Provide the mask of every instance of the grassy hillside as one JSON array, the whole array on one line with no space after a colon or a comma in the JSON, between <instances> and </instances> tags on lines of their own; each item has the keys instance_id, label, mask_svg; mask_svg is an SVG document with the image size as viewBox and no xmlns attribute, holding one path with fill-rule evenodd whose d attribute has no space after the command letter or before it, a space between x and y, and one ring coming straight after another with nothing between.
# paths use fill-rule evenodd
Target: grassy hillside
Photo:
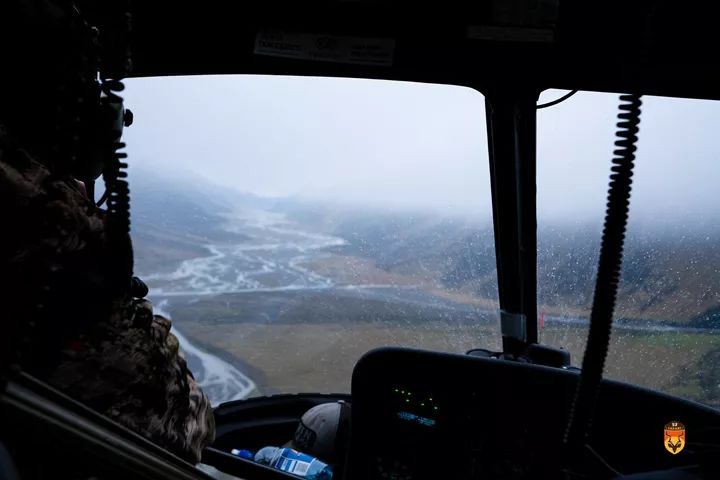
<instances>
[{"instance_id":1,"label":"grassy hillside","mask_svg":"<svg viewBox=\"0 0 720 480\"><path fill-rule=\"evenodd\" d=\"M490 225L425 217L370 215L345 216L326 212L333 220L325 220L324 225L332 227L333 233L348 240L348 245L335 249L338 254L369 259L378 268L390 274L400 274L420 282L478 299L497 300L497 285L493 233ZM708 327L717 325L720 314L720 249L716 244L718 233L655 231L650 228L631 228L626 242L617 314L618 318ZM538 297L540 310L552 315L583 317L588 315L591 304L600 245L600 231L584 226L556 228L541 224L538 233Z\"/></svg>"},{"instance_id":2,"label":"grassy hillside","mask_svg":"<svg viewBox=\"0 0 720 480\"><path fill-rule=\"evenodd\" d=\"M140 275L175 269L180 261L193 257L207 255L206 244L224 242L239 242L243 240L242 234L227 232L223 227L226 221L225 216L231 212L236 201L230 193L220 190L201 181L192 181L188 179L172 180L141 171L134 173L131 179L131 230L134 246L136 270Z\"/></svg>"}]
</instances>

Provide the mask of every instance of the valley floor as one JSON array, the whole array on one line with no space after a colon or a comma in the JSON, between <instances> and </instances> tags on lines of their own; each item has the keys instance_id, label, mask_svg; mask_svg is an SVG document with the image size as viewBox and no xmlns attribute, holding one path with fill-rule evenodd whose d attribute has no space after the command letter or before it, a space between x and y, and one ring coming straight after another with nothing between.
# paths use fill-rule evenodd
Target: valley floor
<instances>
[{"instance_id":1,"label":"valley floor","mask_svg":"<svg viewBox=\"0 0 720 480\"><path fill-rule=\"evenodd\" d=\"M267 292L232 294L194 298L172 297L174 325L188 338L212 351L224 353L230 362L234 359L240 370L262 372L253 376L258 393L333 392L349 392L352 368L359 358L370 349L385 346L400 346L459 353L475 348L502 349L496 314L472 306L429 295L419 290L395 288L372 289L331 289L308 292ZM720 351L720 335L707 331L684 330L662 331L617 328L614 332L606 372L607 377L680 395L714 405L720 405L719 391L709 388L715 370L701 359ZM574 365L580 365L587 332L585 324L548 321L541 335L541 342L570 350Z\"/></svg>"}]
</instances>

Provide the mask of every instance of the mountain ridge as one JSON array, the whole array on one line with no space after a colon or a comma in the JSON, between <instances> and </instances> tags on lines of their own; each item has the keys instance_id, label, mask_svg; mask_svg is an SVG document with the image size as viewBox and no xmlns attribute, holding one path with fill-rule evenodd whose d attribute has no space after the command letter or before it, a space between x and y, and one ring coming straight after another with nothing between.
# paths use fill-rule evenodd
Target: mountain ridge
<instances>
[{"instance_id":1,"label":"mountain ridge","mask_svg":"<svg viewBox=\"0 0 720 480\"><path fill-rule=\"evenodd\" d=\"M131 184L133 195L133 231L137 262L145 270L160 270L185 258L207 255L206 244L245 241L242 232L231 232L224 228L227 218L236 209L247 207L279 213L304 227L343 238L346 244L325 249L340 257L365 259L392 276L403 276L428 286L479 299L497 302L497 283L493 231L491 223L459 218L444 218L432 215L338 208L297 199L268 199L210 184L200 180L176 183L159 176L137 175ZM652 321L661 324L682 324L702 328L720 328L720 251L715 245L718 231L709 227L704 230L654 228L647 223L635 225L631 221L626 242L616 318L634 321ZM538 311L561 317L587 317L591 306L601 231L601 224L556 225L539 223L538 232Z\"/></svg>"}]
</instances>

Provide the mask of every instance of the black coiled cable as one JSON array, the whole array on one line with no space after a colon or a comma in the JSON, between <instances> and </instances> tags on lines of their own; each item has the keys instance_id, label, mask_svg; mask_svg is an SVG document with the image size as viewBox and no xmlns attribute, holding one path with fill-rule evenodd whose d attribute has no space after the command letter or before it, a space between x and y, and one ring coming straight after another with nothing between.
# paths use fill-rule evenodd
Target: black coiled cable
<instances>
[{"instance_id":1,"label":"black coiled cable","mask_svg":"<svg viewBox=\"0 0 720 480\"><path fill-rule=\"evenodd\" d=\"M617 129L614 156L607 201L607 207L602 238L596 283L590 319L589 333L583 361L581 374L572 405L564 441L567 453L573 462L583 457L587 439L591 431L594 409L608 351L622 261L623 249L628 216L633 172L641 111L641 95L620 95L620 102Z\"/></svg>"},{"instance_id":2,"label":"black coiled cable","mask_svg":"<svg viewBox=\"0 0 720 480\"><path fill-rule=\"evenodd\" d=\"M119 133L112 143L113 152L106 167L103 172L103 178L106 185L107 207L107 228L109 240L114 243L116 274L121 287L129 285L133 271L133 259L131 243L129 239L130 227L130 195L126 169L128 165L125 161L127 154L121 150L125 147L125 143L121 142ZM104 96L103 101L112 108L122 108L122 98L117 94L125 89L123 83L119 80L104 80L101 87ZM122 131L120 126L118 131Z\"/></svg>"}]
</instances>

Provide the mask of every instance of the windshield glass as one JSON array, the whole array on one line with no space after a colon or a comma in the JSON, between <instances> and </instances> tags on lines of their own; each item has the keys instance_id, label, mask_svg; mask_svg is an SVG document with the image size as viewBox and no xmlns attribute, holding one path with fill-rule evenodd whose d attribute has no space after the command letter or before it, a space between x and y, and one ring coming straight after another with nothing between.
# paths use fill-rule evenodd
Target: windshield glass
<instances>
[{"instance_id":1,"label":"windshield glass","mask_svg":"<svg viewBox=\"0 0 720 480\"><path fill-rule=\"evenodd\" d=\"M130 157L136 272L151 286L151 298L158 310L171 318L189 365L215 404L237 398L285 392L347 392L354 363L369 349L390 344L461 353L471 348L501 349L483 98L478 92L460 87L351 79L239 76L136 79L128 81L126 100L138 119L126 133ZM717 406L720 402L720 337L716 334L720 319L720 255L717 248L720 212L714 199L714 184L720 173L711 127L720 120L720 105L716 102L645 97L623 270L606 375ZM538 317L540 342L570 350L574 366L581 363L594 284L617 111L617 95L582 92L561 104L538 112ZM561 95L561 91L544 93L540 102Z\"/></svg>"},{"instance_id":2,"label":"windshield glass","mask_svg":"<svg viewBox=\"0 0 720 480\"><path fill-rule=\"evenodd\" d=\"M366 80L288 77L217 76L135 79L127 81L126 103L136 116L133 126L126 130L132 195L132 228L137 274L148 283L155 308L171 318L188 363L214 404L244 397L286 392L349 392L352 368L361 355L376 346L397 345L460 353L476 347L500 350L497 289L483 95L462 87Z\"/></svg>"},{"instance_id":3,"label":"windshield glass","mask_svg":"<svg viewBox=\"0 0 720 480\"><path fill-rule=\"evenodd\" d=\"M715 131L720 119L720 102L644 97L636 164L622 272L606 376L671 393L720 407L720 252L717 248L720 230L720 208L717 201L717 183L720 179L720 146ZM587 334L587 321L591 307L612 154L618 102L618 95L583 92L560 104L538 112L538 284L540 341L570 350L575 365L580 365ZM559 96L563 92L546 92L541 101Z\"/></svg>"}]
</instances>

